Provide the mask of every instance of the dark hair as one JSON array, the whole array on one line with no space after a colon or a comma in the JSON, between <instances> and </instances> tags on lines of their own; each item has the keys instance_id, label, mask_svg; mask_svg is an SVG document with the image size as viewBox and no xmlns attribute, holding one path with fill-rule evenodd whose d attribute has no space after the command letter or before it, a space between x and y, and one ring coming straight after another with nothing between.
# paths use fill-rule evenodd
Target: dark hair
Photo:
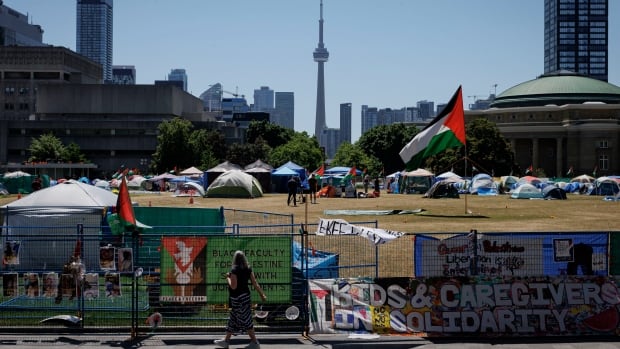
<instances>
[{"instance_id":1,"label":"dark hair","mask_svg":"<svg viewBox=\"0 0 620 349\"><path fill-rule=\"evenodd\" d=\"M232 264L234 268L236 266L242 268L247 268L249 267L247 259L243 252L239 250L237 250L234 254Z\"/></svg>"}]
</instances>

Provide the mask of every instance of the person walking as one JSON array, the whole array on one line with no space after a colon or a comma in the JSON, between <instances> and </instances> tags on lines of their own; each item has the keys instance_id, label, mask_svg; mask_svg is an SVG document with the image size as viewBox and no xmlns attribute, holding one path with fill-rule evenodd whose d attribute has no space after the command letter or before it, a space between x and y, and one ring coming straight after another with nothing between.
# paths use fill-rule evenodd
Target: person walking
<instances>
[{"instance_id":1,"label":"person walking","mask_svg":"<svg viewBox=\"0 0 620 349\"><path fill-rule=\"evenodd\" d=\"M228 322L226 328L226 333L224 339L215 340L214 343L218 348L228 348L231 336L237 332L243 331L247 332L250 338L251 342L246 348L251 349L259 349L260 345L256 337L251 312L251 296L248 281L251 281L254 288L259 294L263 302L267 299L266 295L257 281L251 267L248 263L247 259L243 252L238 250L234 254L232 262L231 271L226 274L226 278L229 289L229 305L231 310Z\"/></svg>"},{"instance_id":2,"label":"person walking","mask_svg":"<svg viewBox=\"0 0 620 349\"><path fill-rule=\"evenodd\" d=\"M288 196L287 201L287 205L290 206L291 198L295 206L297 206L296 203L296 196L297 192L298 184L293 175L287 182Z\"/></svg>"}]
</instances>

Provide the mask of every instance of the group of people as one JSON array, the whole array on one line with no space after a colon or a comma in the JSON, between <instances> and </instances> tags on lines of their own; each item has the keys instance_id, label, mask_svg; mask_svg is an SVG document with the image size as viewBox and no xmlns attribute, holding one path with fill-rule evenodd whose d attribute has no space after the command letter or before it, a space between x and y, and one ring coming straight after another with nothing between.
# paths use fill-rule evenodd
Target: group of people
<instances>
[{"instance_id":1,"label":"group of people","mask_svg":"<svg viewBox=\"0 0 620 349\"><path fill-rule=\"evenodd\" d=\"M291 176L287 183L288 196L287 199L287 204L289 207L292 200L293 206L297 206L297 195L302 193L302 189L301 180L299 176ZM318 189L318 180L316 174L311 174L308 179L308 183L310 195L310 203L316 204L317 195Z\"/></svg>"}]
</instances>

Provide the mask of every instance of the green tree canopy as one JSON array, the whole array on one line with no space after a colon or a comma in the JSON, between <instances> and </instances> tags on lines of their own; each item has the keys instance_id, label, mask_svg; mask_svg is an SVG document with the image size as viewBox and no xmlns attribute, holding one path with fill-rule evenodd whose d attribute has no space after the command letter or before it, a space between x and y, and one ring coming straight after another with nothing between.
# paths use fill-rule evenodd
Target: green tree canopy
<instances>
[{"instance_id":1,"label":"green tree canopy","mask_svg":"<svg viewBox=\"0 0 620 349\"><path fill-rule=\"evenodd\" d=\"M366 153L357 145L346 142L340 145L333 159L331 165L336 166L355 167L360 170L367 169L369 174L374 176L379 174L383 171L381 162L373 156Z\"/></svg>"},{"instance_id":2,"label":"green tree canopy","mask_svg":"<svg viewBox=\"0 0 620 349\"><path fill-rule=\"evenodd\" d=\"M465 171L465 147L449 149L428 159L425 163L436 173L440 173L451 170L458 174L463 175L471 176L475 167L477 172L482 172L497 176L507 175L517 166L514 162L514 154L511 149L509 144L501 134L495 124L483 118L478 118L466 124L467 162L467 171Z\"/></svg>"},{"instance_id":3,"label":"green tree canopy","mask_svg":"<svg viewBox=\"0 0 620 349\"><path fill-rule=\"evenodd\" d=\"M38 138L33 138L28 149L30 156L29 161L42 161L55 160L59 161L65 159L62 157L67 156L66 149L61 140L50 132L42 135Z\"/></svg>"},{"instance_id":4,"label":"green tree canopy","mask_svg":"<svg viewBox=\"0 0 620 349\"><path fill-rule=\"evenodd\" d=\"M88 161L85 156L81 151L81 149L78 144L77 144L73 142L71 143L65 147L63 155L63 159L66 161L70 161L76 163L82 162L84 163L88 162Z\"/></svg>"},{"instance_id":5,"label":"green tree canopy","mask_svg":"<svg viewBox=\"0 0 620 349\"><path fill-rule=\"evenodd\" d=\"M155 168L158 173L171 170L175 168L179 169L183 169L194 165L194 152L190 143L190 137L193 127L190 121L179 118L174 119L162 122L159 126L159 134L157 138L158 142L156 150L153 156L153 163Z\"/></svg>"},{"instance_id":6,"label":"green tree canopy","mask_svg":"<svg viewBox=\"0 0 620 349\"><path fill-rule=\"evenodd\" d=\"M192 150L195 163L190 166L197 166L202 169L205 170L215 166L224 160L226 156L227 148L223 134L214 130L201 129L199 130L193 130L190 134L189 139L189 143Z\"/></svg>"},{"instance_id":7,"label":"green tree canopy","mask_svg":"<svg viewBox=\"0 0 620 349\"><path fill-rule=\"evenodd\" d=\"M412 125L406 125L402 123L397 123L388 125L380 125L372 128L363 134L361 136L355 144L366 154L373 157L382 164L386 174L404 169L404 164L399 154L402 148L414 137L417 132L417 128Z\"/></svg>"},{"instance_id":8,"label":"green tree canopy","mask_svg":"<svg viewBox=\"0 0 620 349\"><path fill-rule=\"evenodd\" d=\"M315 137L310 137L305 131L300 133L296 132L290 141L273 149L270 154L269 159L270 164L275 167L279 167L289 161L292 161L301 166L311 171L319 167L323 161L322 157L322 153L318 143Z\"/></svg>"},{"instance_id":9,"label":"green tree canopy","mask_svg":"<svg viewBox=\"0 0 620 349\"><path fill-rule=\"evenodd\" d=\"M251 144L256 143L258 138L262 138L271 148L275 148L287 143L292 139L295 133L293 130L274 124L268 121L263 120L261 121L254 121L250 122L246 135L246 142Z\"/></svg>"}]
</instances>

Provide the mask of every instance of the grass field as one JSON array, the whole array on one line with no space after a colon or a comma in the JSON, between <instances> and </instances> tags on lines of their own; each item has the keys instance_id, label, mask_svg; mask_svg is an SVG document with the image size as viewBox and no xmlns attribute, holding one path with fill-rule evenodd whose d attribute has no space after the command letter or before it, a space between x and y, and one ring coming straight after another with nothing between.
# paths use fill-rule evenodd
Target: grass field
<instances>
[{"instance_id":1,"label":"grass field","mask_svg":"<svg viewBox=\"0 0 620 349\"><path fill-rule=\"evenodd\" d=\"M378 198L318 198L316 204L300 204L296 207L286 205L286 194L267 194L261 198L249 199L227 199L194 197L191 204L189 197L174 197L169 193L157 193L151 194L131 193L131 200L141 206L169 206L176 207L215 208L219 207L279 213L294 214L295 223L317 223L320 218L340 218L351 221L359 221L378 220L380 228L411 233L438 232L462 232L476 229L481 232L510 232L605 231L618 230L617 223L620 216L620 202L604 201L602 196L569 195L567 200L533 200L511 199L508 195L492 196L461 195L461 199L427 199L418 194L385 194ZM341 216L325 215L324 210L420 210L425 210L420 214ZM0 205L8 204L17 199L16 194L0 198Z\"/></svg>"},{"instance_id":2,"label":"grass field","mask_svg":"<svg viewBox=\"0 0 620 349\"><path fill-rule=\"evenodd\" d=\"M267 194L261 198L249 199L229 199L193 197L175 197L170 193L130 193L132 201L142 206L157 206L199 208L220 208L293 214L295 223L317 224L320 218L332 219L339 218L352 222L378 221L378 228L403 232L408 234L427 233L461 233L476 229L479 233L498 232L566 232L589 231L618 231L617 223L620 215L620 202L604 201L601 196L569 195L567 200L533 200L511 199L508 195L492 196L461 195L461 199L427 199L418 194L385 194L378 198L319 198L316 204L300 204L296 207L286 205L287 194ZM315 236L310 230L310 241L315 248L339 254L343 263L361 265L374 262L374 250L365 239L350 239ZM413 268L413 245L410 239L401 238L379 247L379 276L384 277L410 276ZM325 210L423 210L421 214L336 216L323 214ZM359 270L344 271L340 276L372 275L374 268ZM16 199L14 195L9 197L0 197L0 205L5 205Z\"/></svg>"}]
</instances>

